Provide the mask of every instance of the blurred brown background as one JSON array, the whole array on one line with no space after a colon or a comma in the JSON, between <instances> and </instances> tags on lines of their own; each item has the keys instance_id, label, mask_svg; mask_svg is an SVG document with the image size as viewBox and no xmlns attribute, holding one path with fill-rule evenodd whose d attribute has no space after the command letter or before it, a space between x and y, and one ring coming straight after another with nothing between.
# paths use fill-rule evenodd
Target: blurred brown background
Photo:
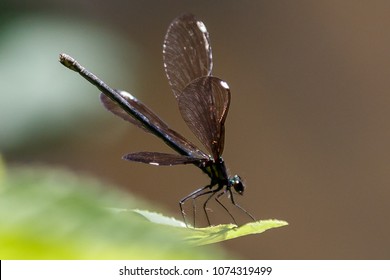
<instances>
[{"instance_id":1,"label":"blurred brown background","mask_svg":"<svg viewBox=\"0 0 390 280\"><path fill-rule=\"evenodd\" d=\"M182 12L192 12L204 21L210 33L214 59L214 75L228 81L232 91L232 103L227 121L224 158L232 173L239 173L245 180L248 189L239 202L259 219L277 218L289 221L289 226L252 236L232 240L223 244L238 257L258 259L390 259L390 187L390 135L388 121L390 117L390 17L390 2L386 1L75 1L42 1L27 2L3 0L0 12L0 92L3 101L0 107L0 150L9 164L40 164L69 169L114 183L168 210L179 218L178 200L196 188L208 183L208 178L193 166L157 167L121 161L122 154L134 151L170 151L161 141L107 113L99 104L98 92L83 79L58 64L58 54L66 51L114 87L125 89L141 99L175 129L194 139L182 120L164 74L162 64L162 41L169 23ZM216 206L215 221L223 221L225 214Z\"/></svg>"}]
</instances>

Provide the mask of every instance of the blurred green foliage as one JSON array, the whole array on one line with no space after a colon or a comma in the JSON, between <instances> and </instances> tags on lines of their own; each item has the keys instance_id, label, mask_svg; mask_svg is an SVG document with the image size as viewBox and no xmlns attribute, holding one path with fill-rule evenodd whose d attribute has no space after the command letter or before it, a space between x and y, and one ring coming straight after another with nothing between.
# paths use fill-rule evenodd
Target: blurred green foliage
<instances>
[{"instance_id":1,"label":"blurred green foliage","mask_svg":"<svg viewBox=\"0 0 390 280\"><path fill-rule=\"evenodd\" d=\"M128 208L139 207L145 205L127 194L124 194L113 188L104 187L99 183L91 179L81 178L67 172L42 168L11 169L0 180L0 259L199 259L224 258L222 251L203 247L193 247L183 240L181 235L168 226L151 223L137 213L119 213L109 210L113 207Z\"/></svg>"}]
</instances>

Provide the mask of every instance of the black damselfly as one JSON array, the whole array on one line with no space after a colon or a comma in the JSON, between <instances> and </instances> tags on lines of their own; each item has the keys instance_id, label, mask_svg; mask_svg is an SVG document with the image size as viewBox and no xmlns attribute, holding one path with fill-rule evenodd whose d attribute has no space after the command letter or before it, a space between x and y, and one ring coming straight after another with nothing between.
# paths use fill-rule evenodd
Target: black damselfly
<instances>
[{"instance_id":1,"label":"black damselfly","mask_svg":"<svg viewBox=\"0 0 390 280\"><path fill-rule=\"evenodd\" d=\"M156 152L141 152L126 154L123 159L155 165L194 164L210 177L210 184L196 190L183 198L179 203L184 222L187 224L186 215L183 207L185 202L190 199L194 200L201 196L207 196L203 205L203 210L210 226L211 224L207 210L207 204L213 198L223 207L237 225L236 220L220 200L221 196L228 195L233 205L240 209L254 220L252 215L235 202L232 189L241 196L244 192L244 185L239 175L229 176L224 162L221 156L224 148L224 125L229 107L231 97L228 84L224 81L211 75L213 63L209 35L204 24L191 14L184 14L173 21L169 26L163 45L163 54L164 68L170 85L179 107L182 117L191 130L207 150L206 154L189 141L172 129L147 107L128 92L112 89L96 76L87 70L71 57L65 54L60 54L60 62L65 66L77 72L101 91L100 99L106 109L125 120L160 138L179 154L172 154ZM194 202L194 222L196 207Z\"/></svg>"}]
</instances>

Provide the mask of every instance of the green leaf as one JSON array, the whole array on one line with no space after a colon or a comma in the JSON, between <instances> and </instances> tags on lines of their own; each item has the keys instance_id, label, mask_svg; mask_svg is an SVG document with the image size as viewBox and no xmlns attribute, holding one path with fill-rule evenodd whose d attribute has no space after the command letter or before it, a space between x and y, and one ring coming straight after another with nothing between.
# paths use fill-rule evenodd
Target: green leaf
<instances>
[{"instance_id":1,"label":"green leaf","mask_svg":"<svg viewBox=\"0 0 390 280\"><path fill-rule=\"evenodd\" d=\"M238 226L234 224L224 224L202 228L187 228L184 223L173 218L163 216L162 214L136 209L138 210L132 210L150 220L149 221L170 226L179 228L177 231L183 235L183 239L189 244L197 246L220 242L223 241L236 238L247 235L262 233L267 230L288 225L288 223L284 221L272 219L266 220L262 220L245 224L241 226Z\"/></svg>"},{"instance_id":2,"label":"green leaf","mask_svg":"<svg viewBox=\"0 0 390 280\"><path fill-rule=\"evenodd\" d=\"M131 211L141 215L151 222L159 224L171 226L176 227L180 227L185 228L186 226L187 225L183 222L176 219L172 217L167 217L159 213L148 211L147 210L133 209Z\"/></svg>"},{"instance_id":3,"label":"green leaf","mask_svg":"<svg viewBox=\"0 0 390 280\"><path fill-rule=\"evenodd\" d=\"M261 220L254 222L248 223L241 226L238 226L234 224L224 224L202 228L192 228L192 233L187 236L186 239L190 244L197 245L204 245L223 241L236 238L247 235L263 233L265 231L274 228L276 228L288 225L285 221L271 219L269 220Z\"/></svg>"},{"instance_id":4,"label":"green leaf","mask_svg":"<svg viewBox=\"0 0 390 280\"><path fill-rule=\"evenodd\" d=\"M217 248L194 247L223 241L251 234L259 234L269 229L287 225L285 221L271 220L258 221L239 226L229 224L200 228L187 227L184 223L173 218L138 208L149 208L146 203L111 186L104 185L94 180L80 177L63 171L41 168L3 169L3 174L0 179L0 259L202 259L223 258L223 252Z\"/></svg>"}]
</instances>

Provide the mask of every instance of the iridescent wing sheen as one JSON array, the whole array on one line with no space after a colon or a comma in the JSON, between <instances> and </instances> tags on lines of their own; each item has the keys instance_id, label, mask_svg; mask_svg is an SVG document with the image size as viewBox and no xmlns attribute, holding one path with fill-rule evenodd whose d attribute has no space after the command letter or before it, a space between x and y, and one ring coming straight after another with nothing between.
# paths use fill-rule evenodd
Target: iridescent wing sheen
<instances>
[{"instance_id":1,"label":"iridescent wing sheen","mask_svg":"<svg viewBox=\"0 0 390 280\"><path fill-rule=\"evenodd\" d=\"M188 84L197 78L211 75L212 67L212 52L209 38L209 34L204 24L191 14L185 14L172 21L166 34L163 47L163 58L165 71L174 95L177 98Z\"/></svg>"},{"instance_id":2,"label":"iridescent wing sheen","mask_svg":"<svg viewBox=\"0 0 390 280\"><path fill-rule=\"evenodd\" d=\"M210 77L202 77L197 79L188 85L178 97L179 108L182 116L186 123L199 140L205 146L207 150L215 159L219 158L223 151L224 145L224 124L230 104L230 91L226 82L218 78L208 76Z\"/></svg>"}]
</instances>

